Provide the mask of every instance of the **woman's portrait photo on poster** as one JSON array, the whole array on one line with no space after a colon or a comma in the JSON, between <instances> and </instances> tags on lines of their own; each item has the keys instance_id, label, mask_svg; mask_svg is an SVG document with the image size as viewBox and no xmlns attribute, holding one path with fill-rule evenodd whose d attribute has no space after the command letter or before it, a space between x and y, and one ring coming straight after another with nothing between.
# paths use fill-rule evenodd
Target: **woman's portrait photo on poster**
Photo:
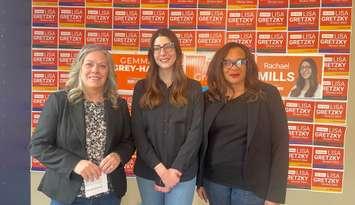
<instances>
[{"instance_id":1,"label":"woman's portrait photo on poster","mask_svg":"<svg viewBox=\"0 0 355 205\"><path fill-rule=\"evenodd\" d=\"M315 60L311 57L305 57L300 63L298 67L298 72L296 78L295 84L294 85L291 89L289 93L288 97L309 98L321 98L322 96L322 87L320 81L320 77L321 71L319 67L317 65Z\"/></svg>"}]
</instances>

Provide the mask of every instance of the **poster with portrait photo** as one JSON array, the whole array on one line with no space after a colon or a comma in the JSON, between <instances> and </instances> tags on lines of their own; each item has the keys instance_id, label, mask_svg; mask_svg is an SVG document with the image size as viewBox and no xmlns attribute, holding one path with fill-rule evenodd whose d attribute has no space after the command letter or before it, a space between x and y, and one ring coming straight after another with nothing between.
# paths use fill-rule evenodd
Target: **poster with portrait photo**
<instances>
[{"instance_id":1,"label":"poster with portrait photo","mask_svg":"<svg viewBox=\"0 0 355 205\"><path fill-rule=\"evenodd\" d=\"M259 79L272 84L278 88L280 92L282 97L294 98L301 99L322 99L322 87L323 65L323 56L285 55L277 56L275 55L257 55L257 63L259 70Z\"/></svg>"}]
</instances>

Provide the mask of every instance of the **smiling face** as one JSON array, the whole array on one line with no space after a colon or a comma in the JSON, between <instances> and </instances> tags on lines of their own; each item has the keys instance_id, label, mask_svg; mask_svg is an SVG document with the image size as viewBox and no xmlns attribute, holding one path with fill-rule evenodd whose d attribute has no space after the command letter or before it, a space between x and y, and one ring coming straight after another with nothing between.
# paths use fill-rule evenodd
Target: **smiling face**
<instances>
[{"instance_id":1,"label":"smiling face","mask_svg":"<svg viewBox=\"0 0 355 205\"><path fill-rule=\"evenodd\" d=\"M242 61L245 60L246 56L245 52L240 48L238 47L234 47L229 50L227 55L225 56L223 66L223 73L225 80L229 83L234 87L244 85L246 76L246 61Z\"/></svg>"},{"instance_id":2,"label":"smiling face","mask_svg":"<svg viewBox=\"0 0 355 205\"><path fill-rule=\"evenodd\" d=\"M310 63L306 61L305 61L301 64L300 71L300 75L305 79L309 79L312 75L312 69Z\"/></svg>"},{"instance_id":3,"label":"smiling face","mask_svg":"<svg viewBox=\"0 0 355 205\"><path fill-rule=\"evenodd\" d=\"M107 59L104 53L99 51L95 51L88 54L87 55L84 60L81 68L80 77L82 83L85 90L90 91L103 91L106 82L108 77L109 69Z\"/></svg>"},{"instance_id":4,"label":"smiling face","mask_svg":"<svg viewBox=\"0 0 355 205\"><path fill-rule=\"evenodd\" d=\"M160 36L155 39L153 47L154 55L154 59L156 63L159 67L159 69L172 69L177 57L175 47L173 42L171 42L169 38L165 36Z\"/></svg>"}]
</instances>

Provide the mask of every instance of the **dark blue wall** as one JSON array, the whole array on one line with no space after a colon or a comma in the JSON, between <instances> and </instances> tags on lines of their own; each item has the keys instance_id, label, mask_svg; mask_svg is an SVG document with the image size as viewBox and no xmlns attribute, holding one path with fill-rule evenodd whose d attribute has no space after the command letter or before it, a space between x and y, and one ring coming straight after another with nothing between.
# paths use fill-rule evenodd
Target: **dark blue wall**
<instances>
[{"instance_id":1,"label":"dark blue wall","mask_svg":"<svg viewBox=\"0 0 355 205\"><path fill-rule=\"evenodd\" d=\"M30 129L31 107L30 103L31 99L31 32L30 28L31 20L31 0L0 0L0 197L0 204L7 205L25 205L30 204L30 173L29 175L30 159L28 149L28 145L30 137Z\"/></svg>"}]
</instances>

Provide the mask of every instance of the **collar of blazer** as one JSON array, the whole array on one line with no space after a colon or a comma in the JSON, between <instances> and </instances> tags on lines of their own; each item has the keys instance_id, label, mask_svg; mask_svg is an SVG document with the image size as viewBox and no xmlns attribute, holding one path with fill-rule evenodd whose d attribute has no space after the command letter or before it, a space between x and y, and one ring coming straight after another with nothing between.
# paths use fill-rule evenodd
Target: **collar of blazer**
<instances>
[{"instance_id":1,"label":"collar of blazer","mask_svg":"<svg viewBox=\"0 0 355 205\"><path fill-rule=\"evenodd\" d=\"M76 130L77 136L79 139L83 147L85 147L86 143L86 130L84 109L84 105L83 101L80 102L73 105L69 105L70 109L70 111L71 123L75 124L74 129ZM114 129L113 125L118 122L117 121L115 117L114 117L116 110L113 109L109 101L106 100L104 105L105 107L105 117L107 129L106 132L107 133L106 140L105 149L105 153L106 155L109 150L111 145L112 139L112 134L114 133Z\"/></svg>"},{"instance_id":2,"label":"collar of blazer","mask_svg":"<svg viewBox=\"0 0 355 205\"><path fill-rule=\"evenodd\" d=\"M247 103L248 111L248 120L247 141L247 147L250 147L249 146L254 134L256 125L257 124L260 101L255 101L257 102L251 102ZM204 119L205 117L204 128L204 135L207 136L212 123L215 119L220 110L224 107L225 103L220 102L216 102L214 103L207 103L205 109L205 114Z\"/></svg>"}]
</instances>

